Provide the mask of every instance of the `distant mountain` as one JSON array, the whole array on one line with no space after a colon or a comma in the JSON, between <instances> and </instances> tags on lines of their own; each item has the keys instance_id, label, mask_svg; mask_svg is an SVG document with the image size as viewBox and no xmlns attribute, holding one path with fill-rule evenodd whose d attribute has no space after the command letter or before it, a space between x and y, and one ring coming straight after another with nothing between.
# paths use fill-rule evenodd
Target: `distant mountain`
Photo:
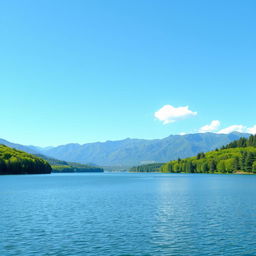
<instances>
[{"instance_id":1,"label":"distant mountain","mask_svg":"<svg viewBox=\"0 0 256 256\"><path fill-rule=\"evenodd\" d=\"M6 146L17 149L23 151L28 152L26 153L36 154L40 151L36 150L36 147L30 146L26 146L14 143L12 143L6 140L0 138L0 144L6 145Z\"/></svg>"},{"instance_id":2,"label":"distant mountain","mask_svg":"<svg viewBox=\"0 0 256 256\"><path fill-rule=\"evenodd\" d=\"M71 162L85 163L94 163L99 166L132 166L146 163L161 162L165 162L179 158L184 158L193 156L200 152L205 152L213 150L229 143L242 137L249 137L249 134L244 134L235 132L230 134L221 134L209 133L181 135L172 135L163 139L148 140L140 139L128 139L117 141L111 141L91 143L81 145L79 144L68 144L50 148L38 149L43 154L54 158Z\"/></svg>"}]
</instances>

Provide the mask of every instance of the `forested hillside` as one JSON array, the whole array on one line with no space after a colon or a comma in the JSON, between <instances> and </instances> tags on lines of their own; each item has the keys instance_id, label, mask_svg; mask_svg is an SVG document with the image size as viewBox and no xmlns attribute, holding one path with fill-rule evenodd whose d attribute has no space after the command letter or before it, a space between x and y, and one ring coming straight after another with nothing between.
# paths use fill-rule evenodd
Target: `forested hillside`
<instances>
[{"instance_id":1,"label":"forested hillside","mask_svg":"<svg viewBox=\"0 0 256 256\"><path fill-rule=\"evenodd\" d=\"M233 173L237 172L256 173L256 135L251 135L248 139L244 138L240 138L240 139L230 143L220 149L206 153L201 153L197 154L197 156L184 159L180 159L173 161L168 162L161 167L161 172L173 172L177 173L181 172L192 173Z\"/></svg>"},{"instance_id":2,"label":"forested hillside","mask_svg":"<svg viewBox=\"0 0 256 256\"><path fill-rule=\"evenodd\" d=\"M52 172L60 173L63 172L103 172L104 170L102 168L95 166L88 165L71 162L68 162L52 158L39 154L37 156L42 158L46 160L51 166L52 168Z\"/></svg>"},{"instance_id":3,"label":"forested hillside","mask_svg":"<svg viewBox=\"0 0 256 256\"><path fill-rule=\"evenodd\" d=\"M43 159L19 150L8 147L4 145L0 145L0 174L34 174L51 173L51 166Z\"/></svg>"}]
</instances>

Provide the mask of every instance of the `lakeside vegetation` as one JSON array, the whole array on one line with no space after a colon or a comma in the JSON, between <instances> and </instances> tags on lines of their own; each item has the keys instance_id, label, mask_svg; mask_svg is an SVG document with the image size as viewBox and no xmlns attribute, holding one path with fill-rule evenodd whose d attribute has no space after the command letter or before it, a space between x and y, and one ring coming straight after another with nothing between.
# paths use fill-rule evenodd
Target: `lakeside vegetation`
<instances>
[{"instance_id":1,"label":"lakeside vegetation","mask_svg":"<svg viewBox=\"0 0 256 256\"><path fill-rule=\"evenodd\" d=\"M61 173L80 172L102 172L104 171L102 167L101 169L100 167L83 164L76 163L72 162L68 162L52 158L42 155L38 154L37 156L38 156L44 159L51 165L52 171L54 173Z\"/></svg>"},{"instance_id":2,"label":"lakeside vegetation","mask_svg":"<svg viewBox=\"0 0 256 256\"><path fill-rule=\"evenodd\" d=\"M240 138L240 139L230 143L220 149L206 153L200 153L193 157L171 161L165 164L161 168L161 172L188 173L247 173L249 174L256 173L256 135L251 135L248 139L244 138Z\"/></svg>"},{"instance_id":3,"label":"lakeside vegetation","mask_svg":"<svg viewBox=\"0 0 256 256\"><path fill-rule=\"evenodd\" d=\"M52 169L50 165L46 160L19 150L8 147L4 145L0 145L0 173L1 175L8 174L44 174L51 173Z\"/></svg>"},{"instance_id":4,"label":"lakeside vegetation","mask_svg":"<svg viewBox=\"0 0 256 256\"><path fill-rule=\"evenodd\" d=\"M163 163L153 163L149 164L146 164L132 167L130 170L130 172L159 172L161 171L161 167L165 164Z\"/></svg>"}]
</instances>

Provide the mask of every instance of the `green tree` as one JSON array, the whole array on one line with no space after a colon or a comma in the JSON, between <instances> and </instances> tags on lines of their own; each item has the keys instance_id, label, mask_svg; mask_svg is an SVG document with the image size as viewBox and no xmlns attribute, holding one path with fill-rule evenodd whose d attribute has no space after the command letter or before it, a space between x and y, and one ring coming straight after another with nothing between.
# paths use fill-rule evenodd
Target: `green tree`
<instances>
[{"instance_id":1,"label":"green tree","mask_svg":"<svg viewBox=\"0 0 256 256\"><path fill-rule=\"evenodd\" d=\"M217 165L217 171L220 172L225 172L226 169L225 164L225 160L220 160Z\"/></svg>"},{"instance_id":2,"label":"green tree","mask_svg":"<svg viewBox=\"0 0 256 256\"><path fill-rule=\"evenodd\" d=\"M213 173L216 171L217 165L215 160L211 160L209 166L209 170L212 174Z\"/></svg>"},{"instance_id":3,"label":"green tree","mask_svg":"<svg viewBox=\"0 0 256 256\"><path fill-rule=\"evenodd\" d=\"M225 168L226 172L231 173L235 170L235 160L236 159L233 158L225 160Z\"/></svg>"},{"instance_id":4,"label":"green tree","mask_svg":"<svg viewBox=\"0 0 256 256\"><path fill-rule=\"evenodd\" d=\"M245 161L244 170L248 172L251 172L252 170L252 166L255 159L254 154L250 152L246 155Z\"/></svg>"}]
</instances>

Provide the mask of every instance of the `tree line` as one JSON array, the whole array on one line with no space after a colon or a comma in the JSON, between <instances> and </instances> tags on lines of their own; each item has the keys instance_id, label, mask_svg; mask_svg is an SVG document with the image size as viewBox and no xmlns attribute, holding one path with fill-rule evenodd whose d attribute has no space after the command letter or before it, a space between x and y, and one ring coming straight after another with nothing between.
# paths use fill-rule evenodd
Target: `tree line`
<instances>
[{"instance_id":1,"label":"tree line","mask_svg":"<svg viewBox=\"0 0 256 256\"><path fill-rule=\"evenodd\" d=\"M132 172L160 172L161 170L161 166L164 164L162 163L152 163L150 164L146 164L132 167L130 170Z\"/></svg>"},{"instance_id":2,"label":"tree line","mask_svg":"<svg viewBox=\"0 0 256 256\"><path fill-rule=\"evenodd\" d=\"M52 165L52 172L61 173L61 172L65 173L76 172L104 172L104 170L103 168L86 165L82 165L84 164L79 165L75 163L72 165L73 164L63 165Z\"/></svg>"},{"instance_id":3,"label":"tree line","mask_svg":"<svg viewBox=\"0 0 256 256\"><path fill-rule=\"evenodd\" d=\"M252 147L256 147L256 135L252 135L248 138L241 137L241 138L230 143L225 146L221 147L221 149L237 148Z\"/></svg>"}]
</instances>

